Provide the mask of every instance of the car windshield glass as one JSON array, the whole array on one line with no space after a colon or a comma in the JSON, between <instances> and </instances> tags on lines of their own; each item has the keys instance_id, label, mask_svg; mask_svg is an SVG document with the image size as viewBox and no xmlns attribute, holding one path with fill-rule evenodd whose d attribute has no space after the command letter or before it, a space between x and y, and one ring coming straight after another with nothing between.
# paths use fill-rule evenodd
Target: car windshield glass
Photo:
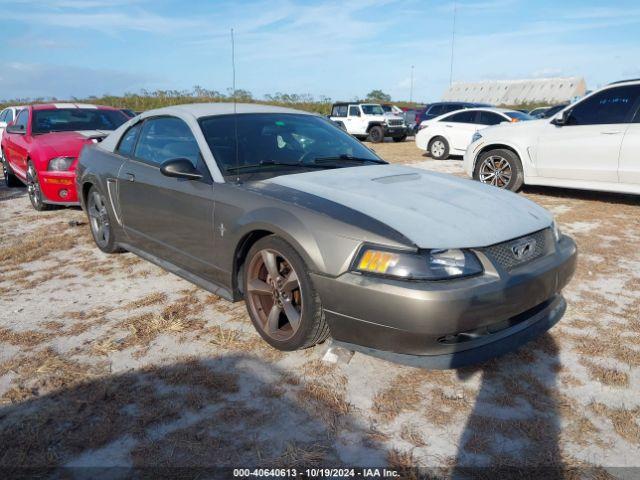
<instances>
[{"instance_id":1,"label":"car windshield glass","mask_svg":"<svg viewBox=\"0 0 640 480\"><path fill-rule=\"evenodd\" d=\"M33 118L32 133L37 134L65 131L100 130L114 130L129 119L120 111L112 110L82 108L60 108L62 109L38 110L33 110Z\"/></svg>"},{"instance_id":2,"label":"car windshield glass","mask_svg":"<svg viewBox=\"0 0 640 480\"><path fill-rule=\"evenodd\" d=\"M362 111L363 109L364 114L369 115L381 115L385 114L383 109L380 105L374 104L372 105L361 105Z\"/></svg>"},{"instance_id":3,"label":"car windshield glass","mask_svg":"<svg viewBox=\"0 0 640 480\"><path fill-rule=\"evenodd\" d=\"M255 114L222 115L201 118L199 122L205 138L223 174L229 175L241 172L272 170L276 176L286 172L295 173L302 168L317 168L321 165L327 168L348 167L378 163L382 162L376 155L357 140L322 117L302 114L261 113Z\"/></svg>"},{"instance_id":4,"label":"car windshield glass","mask_svg":"<svg viewBox=\"0 0 640 480\"><path fill-rule=\"evenodd\" d=\"M535 118L530 115L522 112L516 111L510 111L504 113L511 118L516 120L521 121L533 120Z\"/></svg>"}]
</instances>

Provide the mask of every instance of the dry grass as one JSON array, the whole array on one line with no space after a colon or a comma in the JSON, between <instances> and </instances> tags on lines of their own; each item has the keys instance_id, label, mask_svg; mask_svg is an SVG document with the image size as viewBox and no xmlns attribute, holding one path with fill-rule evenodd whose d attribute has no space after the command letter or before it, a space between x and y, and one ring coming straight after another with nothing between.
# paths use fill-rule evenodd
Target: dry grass
<instances>
[{"instance_id":1,"label":"dry grass","mask_svg":"<svg viewBox=\"0 0 640 480\"><path fill-rule=\"evenodd\" d=\"M155 305L165 303L167 299L167 295L163 292L156 292L145 296L141 298L126 304L121 308L128 311L146 307Z\"/></svg>"},{"instance_id":2,"label":"dry grass","mask_svg":"<svg viewBox=\"0 0 640 480\"><path fill-rule=\"evenodd\" d=\"M589 406L592 411L598 415L606 418L610 420L616 433L626 440L640 447L640 427L638 420L640 417L640 407L631 408L631 409L624 407L614 408L598 402L592 402Z\"/></svg>"},{"instance_id":3,"label":"dry grass","mask_svg":"<svg viewBox=\"0 0 640 480\"><path fill-rule=\"evenodd\" d=\"M21 331L17 331L7 328L0 328L0 342L23 347L34 347L53 337L51 333L47 333L31 330Z\"/></svg>"},{"instance_id":4,"label":"dry grass","mask_svg":"<svg viewBox=\"0 0 640 480\"><path fill-rule=\"evenodd\" d=\"M627 373L618 370L614 368L609 368L601 366L589 360L582 358L580 362L587 370L591 378L607 386L620 387L629 387L629 377Z\"/></svg>"}]
</instances>

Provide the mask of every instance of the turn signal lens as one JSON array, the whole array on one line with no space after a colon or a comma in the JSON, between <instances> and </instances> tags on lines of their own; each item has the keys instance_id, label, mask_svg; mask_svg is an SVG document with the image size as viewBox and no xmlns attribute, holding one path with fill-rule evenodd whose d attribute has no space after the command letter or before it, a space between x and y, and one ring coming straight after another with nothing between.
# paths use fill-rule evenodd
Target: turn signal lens
<instances>
[{"instance_id":1,"label":"turn signal lens","mask_svg":"<svg viewBox=\"0 0 640 480\"><path fill-rule=\"evenodd\" d=\"M483 268L476 256L471 251L456 249L444 250L400 251L387 250L382 248L373 248L365 247L360 252L353 263L352 270L363 273L376 274L408 280L441 280L478 274L482 272Z\"/></svg>"},{"instance_id":2,"label":"turn signal lens","mask_svg":"<svg viewBox=\"0 0 640 480\"><path fill-rule=\"evenodd\" d=\"M361 259L358 265L358 269L362 271L381 273L387 273L388 269L396 265L398 261L399 257L398 255L390 252L371 250L366 250Z\"/></svg>"}]
</instances>

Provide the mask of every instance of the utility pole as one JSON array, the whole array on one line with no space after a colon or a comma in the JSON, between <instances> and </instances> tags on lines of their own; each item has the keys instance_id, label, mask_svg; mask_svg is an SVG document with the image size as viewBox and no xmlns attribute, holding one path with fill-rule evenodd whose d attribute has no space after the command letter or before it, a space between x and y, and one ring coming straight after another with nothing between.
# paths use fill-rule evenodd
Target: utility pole
<instances>
[{"instance_id":1,"label":"utility pole","mask_svg":"<svg viewBox=\"0 0 640 480\"><path fill-rule=\"evenodd\" d=\"M410 103L412 103L413 99L413 89L414 71L414 65L411 65L411 71L410 90Z\"/></svg>"},{"instance_id":2,"label":"utility pole","mask_svg":"<svg viewBox=\"0 0 640 480\"><path fill-rule=\"evenodd\" d=\"M454 1L453 22L451 42L451 48L450 71L450 76L449 85L452 85L453 76L454 54L455 31L456 24L457 8L457 1L455 0Z\"/></svg>"}]
</instances>

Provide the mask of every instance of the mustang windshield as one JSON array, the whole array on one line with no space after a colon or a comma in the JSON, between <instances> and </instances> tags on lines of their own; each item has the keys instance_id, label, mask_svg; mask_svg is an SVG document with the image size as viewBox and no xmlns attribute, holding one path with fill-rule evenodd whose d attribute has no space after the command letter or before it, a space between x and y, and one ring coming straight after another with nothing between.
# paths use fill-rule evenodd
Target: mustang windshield
<instances>
[{"instance_id":1,"label":"mustang windshield","mask_svg":"<svg viewBox=\"0 0 640 480\"><path fill-rule=\"evenodd\" d=\"M100 130L114 130L128 120L124 114L118 111L112 110L81 108L59 108L61 109L41 110L33 110L33 116L32 133L37 134L65 131Z\"/></svg>"},{"instance_id":2,"label":"mustang windshield","mask_svg":"<svg viewBox=\"0 0 640 480\"><path fill-rule=\"evenodd\" d=\"M324 118L310 115L297 114L261 113L255 114L221 115L202 118L199 122L205 138L223 174L228 175L244 172L268 170L288 170L294 174L302 168L334 168L385 163L358 141Z\"/></svg>"}]
</instances>

